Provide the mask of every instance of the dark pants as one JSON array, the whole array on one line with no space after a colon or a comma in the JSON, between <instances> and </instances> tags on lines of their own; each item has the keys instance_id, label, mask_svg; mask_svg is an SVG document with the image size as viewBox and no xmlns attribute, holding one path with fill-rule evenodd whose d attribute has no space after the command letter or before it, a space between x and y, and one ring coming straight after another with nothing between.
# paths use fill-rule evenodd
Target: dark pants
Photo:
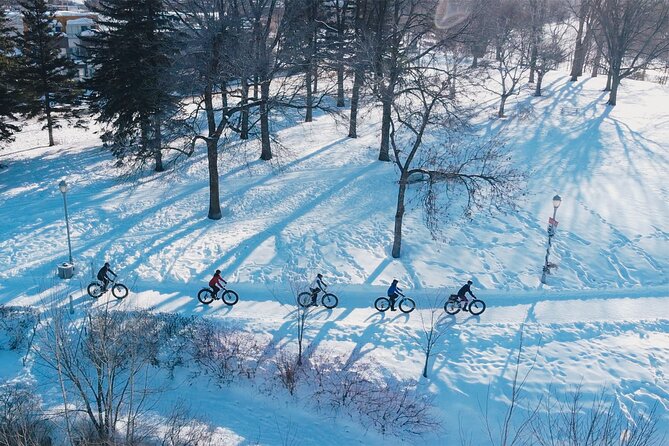
<instances>
[{"instance_id":1,"label":"dark pants","mask_svg":"<svg viewBox=\"0 0 669 446\"><path fill-rule=\"evenodd\" d=\"M98 277L98 278L102 283L103 281L103 288L106 290L110 281L110 279L105 276L103 277Z\"/></svg>"},{"instance_id":2,"label":"dark pants","mask_svg":"<svg viewBox=\"0 0 669 446\"><path fill-rule=\"evenodd\" d=\"M394 293L388 296L388 297L390 301L391 307L391 309L394 309L395 307L395 303L398 296L398 294L396 293Z\"/></svg>"},{"instance_id":3,"label":"dark pants","mask_svg":"<svg viewBox=\"0 0 669 446\"><path fill-rule=\"evenodd\" d=\"M320 290L320 289L317 288L315 289L310 288L312 300L312 303L315 304L317 303L316 300L318 294Z\"/></svg>"},{"instance_id":4,"label":"dark pants","mask_svg":"<svg viewBox=\"0 0 669 446\"><path fill-rule=\"evenodd\" d=\"M222 289L215 285L214 285L210 288L212 288L214 295L217 295L218 291L219 291Z\"/></svg>"}]
</instances>

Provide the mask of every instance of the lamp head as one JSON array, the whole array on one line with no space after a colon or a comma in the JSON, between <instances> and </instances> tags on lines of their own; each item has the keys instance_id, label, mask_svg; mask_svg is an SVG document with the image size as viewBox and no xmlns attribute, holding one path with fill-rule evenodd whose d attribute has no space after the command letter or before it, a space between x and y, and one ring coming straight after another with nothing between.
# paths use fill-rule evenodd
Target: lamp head
<instances>
[{"instance_id":1,"label":"lamp head","mask_svg":"<svg viewBox=\"0 0 669 446\"><path fill-rule=\"evenodd\" d=\"M64 194L68 192L68 185L63 179L59 184L59 190Z\"/></svg>"},{"instance_id":2,"label":"lamp head","mask_svg":"<svg viewBox=\"0 0 669 446\"><path fill-rule=\"evenodd\" d=\"M555 195L552 200L553 206L556 210L561 204L561 198L559 195Z\"/></svg>"}]
</instances>

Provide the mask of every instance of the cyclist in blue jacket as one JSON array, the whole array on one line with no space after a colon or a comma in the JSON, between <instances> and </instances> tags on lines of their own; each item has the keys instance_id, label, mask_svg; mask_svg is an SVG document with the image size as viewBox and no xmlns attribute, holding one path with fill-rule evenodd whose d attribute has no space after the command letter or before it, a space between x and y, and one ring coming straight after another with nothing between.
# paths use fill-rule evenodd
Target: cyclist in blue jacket
<instances>
[{"instance_id":1,"label":"cyclist in blue jacket","mask_svg":"<svg viewBox=\"0 0 669 446\"><path fill-rule=\"evenodd\" d=\"M391 311L396 311L395 306L395 302L398 296L401 295L402 289L401 289L396 285L398 285L398 281L397 279L393 279L393 280L389 288L388 287L387 296L389 297L391 305Z\"/></svg>"}]
</instances>

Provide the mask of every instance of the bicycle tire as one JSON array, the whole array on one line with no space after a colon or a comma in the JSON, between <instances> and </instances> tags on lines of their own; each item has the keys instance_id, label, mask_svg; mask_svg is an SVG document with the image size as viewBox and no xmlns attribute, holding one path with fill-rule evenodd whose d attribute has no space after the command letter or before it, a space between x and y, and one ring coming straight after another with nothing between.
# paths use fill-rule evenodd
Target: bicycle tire
<instances>
[{"instance_id":1,"label":"bicycle tire","mask_svg":"<svg viewBox=\"0 0 669 446\"><path fill-rule=\"evenodd\" d=\"M471 314L476 316L481 314L485 311L486 307L486 303L480 300L476 299L471 301L468 307L468 309Z\"/></svg>"},{"instance_id":2,"label":"bicycle tire","mask_svg":"<svg viewBox=\"0 0 669 446\"><path fill-rule=\"evenodd\" d=\"M412 312L416 307L415 301L410 298L406 297L401 299L399 303L399 307L400 311L407 314Z\"/></svg>"},{"instance_id":3,"label":"bicycle tire","mask_svg":"<svg viewBox=\"0 0 669 446\"><path fill-rule=\"evenodd\" d=\"M377 311L383 312L387 311L390 307L390 301L388 298L384 297L380 297L375 301L374 305Z\"/></svg>"},{"instance_id":4,"label":"bicycle tire","mask_svg":"<svg viewBox=\"0 0 669 446\"><path fill-rule=\"evenodd\" d=\"M446 313L450 315L454 315L460 312L461 311L461 307L459 303L455 300L449 299L444 305L444 309Z\"/></svg>"},{"instance_id":5,"label":"bicycle tire","mask_svg":"<svg viewBox=\"0 0 669 446\"><path fill-rule=\"evenodd\" d=\"M204 288L199 291L197 296L199 301L203 304L208 305L214 301L213 293L211 289L205 288Z\"/></svg>"},{"instance_id":6,"label":"bicycle tire","mask_svg":"<svg viewBox=\"0 0 669 446\"><path fill-rule=\"evenodd\" d=\"M128 288L124 285L119 283L120 284L114 284L111 291L112 291L113 296L120 300L123 299L128 296L129 292Z\"/></svg>"},{"instance_id":7,"label":"bicycle tire","mask_svg":"<svg viewBox=\"0 0 669 446\"><path fill-rule=\"evenodd\" d=\"M338 297L335 295L331 293L327 293L323 295L322 299L322 303L324 307L328 309L332 309L336 307L338 304Z\"/></svg>"},{"instance_id":8,"label":"bicycle tire","mask_svg":"<svg viewBox=\"0 0 669 446\"><path fill-rule=\"evenodd\" d=\"M221 297L224 303L230 306L234 305L238 302L239 298L238 294L234 291L230 290L226 290L222 295Z\"/></svg>"},{"instance_id":9,"label":"bicycle tire","mask_svg":"<svg viewBox=\"0 0 669 446\"><path fill-rule=\"evenodd\" d=\"M313 301L312 294L308 292L303 292L298 295L298 296L297 300L299 305L303 307L308 307L312 305Z\"/></svg>"},{"instance_id":10,"label":"bicycle tire","mask_svg":"<svg viewBox=\"0 0 669 446\"><path fill-rule=\"evenodd\" d=\"M96 299L97 299L102 296L103 292L102 291L102 287L99 283L95 282L93 282L88 285L87 290L88 294L92 297Z\"/></svg>"}]
</instances>

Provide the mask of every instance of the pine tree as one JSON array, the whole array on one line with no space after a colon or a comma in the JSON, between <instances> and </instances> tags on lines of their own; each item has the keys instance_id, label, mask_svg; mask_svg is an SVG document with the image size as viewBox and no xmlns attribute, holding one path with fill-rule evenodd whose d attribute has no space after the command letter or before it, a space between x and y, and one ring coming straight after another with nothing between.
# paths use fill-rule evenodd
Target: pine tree
<instances>
[{"instance_id":1,"label":"pine tree","mask_svg":"<svg viewBox=\"0 0 669 446\"><path fill-rule=\"evenodd\" d=\"M54 19L47 7L46 0L25 0L18 2L23 10L25 33L17 38L20 54L17 74L22 96L22 111L28 118L37 117L45 123L44 128L48 129L50 146L54 146L53 129L59 127L59 121L64 120L71 122L80 117L81 91L79 83L76 79L76 70L74 64L59 50L58 43L61 36L56 33L53 24Z\"/></svg>"},{"instance_id":2,"label":"pine tree","mask_svg":"<svg viewBox=\"0 0 669 446\"><path fill-rule=\"evenodd\" d=\"M18 101L16 87L15 60L16 62L15 51L16 43L14 37L14 30L10 25L4 9L0 8L0 142L8 142L13 140L13 134L21 129L15 123Z\"/></svg>"},{"instance_id":3,"label":"pine tree","mask_svg":"<svg viewBox=\"0 0 669 446\"><path fill-rule=\"evenodd\" d=\"M90 52L95 71L88 84L91 91L90 101L92 110L98 113L98 121L109 126L104 142L119 159L129 158L140 163L155 158L155 171L162 171L162 132L165 122L174 112L178 100L172 80L172 59L174 34L170 17L166 12L162 0L101 0L95 9L104 19L100 21L100 31L84 41Z\"/></svg>"}]
</instances>

